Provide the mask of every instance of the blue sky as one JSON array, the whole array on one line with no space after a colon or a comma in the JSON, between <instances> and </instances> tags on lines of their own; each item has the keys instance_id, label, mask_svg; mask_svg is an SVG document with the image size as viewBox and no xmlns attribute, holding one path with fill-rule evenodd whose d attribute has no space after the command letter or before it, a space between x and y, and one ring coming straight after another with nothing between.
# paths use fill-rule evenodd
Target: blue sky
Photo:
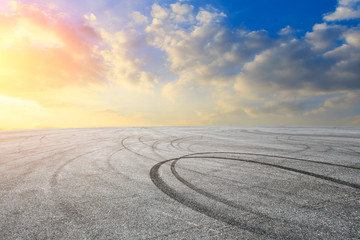
<instances>
[{"instance_id":1,"label":"blue sky","mask_svg":"<svg viewBox=\"0 0 360 240\"><path fill-rule=\"evenodd\" d=\"M1 60L0 77L0 123L4 129L20 128L92 126L227 125L360 125L360 0L286 1L282 0L266 1L259 0L227 1L212 0L208 1L123 0L85 1L55 0L46 1L4 1L0 5L2 23L0 29L3 38L0 42ZM76 116L70 121L66 116ZM13 119L29 119L20 122Z\"/></svg>"},{"instance_id":2,"label":"blue sky","mask_svg":"<svg viewBox=\"0 0 360 240\"><path fill-rule=\"evenodd\" d=\"M240 1L193 1L196 2L200 2L203 4L207 2L219 8L228 16L227 21L230 26L235 27L246 27L252 30L266 29L271 35L275 35L279 30L288 25L292 26L293 28L305 31L311 30L313 25L322 21L323 14L333 11L335 9L337 1L335 0L325 0L311 1L307 0L301 1L293 1L275 0L271 1L261 0L242 0Z\"/></svg>"}]
</instances>

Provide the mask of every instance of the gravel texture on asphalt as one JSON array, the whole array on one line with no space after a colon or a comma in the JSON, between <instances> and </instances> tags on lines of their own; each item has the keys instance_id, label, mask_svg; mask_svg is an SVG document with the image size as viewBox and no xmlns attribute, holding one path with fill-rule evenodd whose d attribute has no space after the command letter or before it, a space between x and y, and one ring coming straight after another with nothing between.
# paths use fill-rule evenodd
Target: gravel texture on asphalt
<instances>
[{"instance_id":1,"label":"gravel texture on asphalt","mask_svg":"<svg viewBox=\"0 0 360 240\"><path fill-rule=\"evenodd\" d=\"M141 128L97 128L0 131L0 239L360 239L360 127L145 127Z\"/></svg>"}]
</instances>

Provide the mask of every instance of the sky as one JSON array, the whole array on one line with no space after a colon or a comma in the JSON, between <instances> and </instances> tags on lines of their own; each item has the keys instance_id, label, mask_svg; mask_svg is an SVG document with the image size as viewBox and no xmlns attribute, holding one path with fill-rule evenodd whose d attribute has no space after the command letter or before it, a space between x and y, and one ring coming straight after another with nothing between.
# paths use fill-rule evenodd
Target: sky
<instances>
[{"instance_id":1,"label":"sky","mask_svg":"<svg viewBox=\"0 0 360 240\"><path fill-rule=\"evenodd\" d=\"M243 126L360 125L360 0L320 0L316 1L254 0L223 1L217 0L157 0L109 0L99 1L91 0L73 1L69 0L9 1L0 1L0 130L14 129L137 126L187 126L210 125Z\"/></svg>"}]
</instances>

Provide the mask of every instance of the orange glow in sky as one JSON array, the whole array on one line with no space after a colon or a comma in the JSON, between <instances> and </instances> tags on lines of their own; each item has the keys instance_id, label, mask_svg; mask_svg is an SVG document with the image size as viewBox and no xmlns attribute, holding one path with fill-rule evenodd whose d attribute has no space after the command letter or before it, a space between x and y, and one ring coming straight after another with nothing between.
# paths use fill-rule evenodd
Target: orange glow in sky
<instances>
[{"instance_id":1,"label":"orange glow in sky","mask_svg":"<svg viewBox=\"0 0 360 240\"><path fill-rule=\"evenodd\" d=\"M233 17L231 10L221 11L227 6L199 6L191 1L161 1L157 3L145 1L83 1L79 2L54 0L48 1L23 0L0 2L0 129L20 129L64 127L153 126L202 125L360 125L360 73L358 69L360 62L360 26L348 22L360 20L359 0L339 1L333 12L324 12L320 21L313 24L312 29L302 31L285 25L273 32L241 26L232 26L225 21ZM217 0L208 4L220 4ZM346 8L347 12L339 11Z\"/></svg>"}]
</instances>

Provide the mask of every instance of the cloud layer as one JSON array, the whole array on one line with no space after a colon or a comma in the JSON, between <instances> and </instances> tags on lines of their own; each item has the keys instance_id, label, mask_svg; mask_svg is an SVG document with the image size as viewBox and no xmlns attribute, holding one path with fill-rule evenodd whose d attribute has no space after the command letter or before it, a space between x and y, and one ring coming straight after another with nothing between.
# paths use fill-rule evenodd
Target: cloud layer
<instances>
[{"instance_id":1,"label":"cloud layer","mask_svg":"<svg viewBox=\"0 0 360 240\"><path fill-rule=\"evenodd\" d=\"M324 20L329 21L338 21L345 20L356 19L360 18L360 1L358 0L339 0L338 5L334 13L327 14L324 16Z\"/></svg>"},{"instance_id":2,"label":"cloud layer","mask_svg":"<svg viewBox=\"0 0 360 240\"><path fill-rule=\"evenodd\" d=\"M132 125L245 124L288 124L315 123L312 118L329 123L355 124L359 119L360 62L360 0L339 0L334 12L322 15L322 22L315 23L310 31L304 32L286 24L270 34L266 29L252 29L231 27L224 12L210 5L197 6L188 1L174 1L168 4L163 1L156 3L145 1L150 6L129 11L128 7L142 3L137 1L131 3L106 1L101 2L85 1L80 4L54 0L42 4L32 1L7 1L8 8L0 13L0 103L3 107L2 113L10 116L6 119L24 118L44 124L52 118L55 126L60 126L60 120L55 116L75 116L77 126L93 116L93 125ZM82 5L89 6L82 12L78 10ZM32 113L21 110L26 108L32 109ZM347 114L340 120L336 119L342 114ZM114 9L105 9L111 5ZM71 126L70 119L66 126ZM71 3L75 9L70 10ZM121 11L126 6L127 11Z\"/></svg>"},{"instance_id":3,"label":"cloud layer","mask_svg":"<svg viewBox=\"0 0 360 240\"><path fill-rule=\"evenodd\" d=\"M229 85L233 86L231 93L233 97L232 109L242 108L244 112L250 116L269 113L280 114L287 112L290 117L294 113L306 113L306 108L299 105L299 101L304 102L304 98L313 96L340 93L346 91L356 91L360 89L360 47L360 28L339 24L327 23L315 24L312 30L301 37L295 37L293 29L289 26L279 31L279 37L271 38L265 30L251 31L244 29L230 29L222 22L226 18L225 14L216 9L209 7L196 10L192 5L178 2L167 7L154 4L151 11L152 21L146 28L149 44L165 52L170 66L170 71L178 76L178 80L168 83L163 90L163 94L169 98L175 98L181 91L195 85L214 85L214 91L223 92L225 87L229 92ZM356 18L355 14L336 18L338 9L334 12L323 17L327 21ZM338 7L347 7L355 12L358 7L358 1L347 1L341 0ZM248 100L253 101L251 105L246 106L242 105ZM222 98L214 101L225 103ZM180 16L177 9L182 9ZM227 105L232 104L226 99Z\"/></svg>"}]
</instances>

